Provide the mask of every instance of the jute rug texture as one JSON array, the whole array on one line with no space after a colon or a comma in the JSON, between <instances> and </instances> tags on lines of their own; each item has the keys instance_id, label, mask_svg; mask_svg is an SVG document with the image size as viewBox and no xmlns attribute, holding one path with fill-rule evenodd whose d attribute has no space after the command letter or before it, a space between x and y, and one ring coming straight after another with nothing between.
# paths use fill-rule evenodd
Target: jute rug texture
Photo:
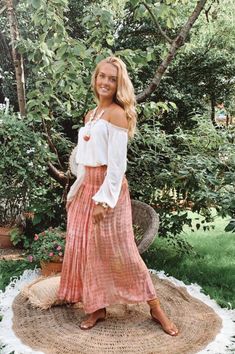
<instances>
[{"instance_id":1,"label":"jute rug texture","mask_svg":"<svg viewBox=\"0 0 235 354\"><path fill-rule=\"evenodd\" d=\"M107 321L99 322L92 330L82 331L78 325L85 316L81 306L71 306L65 305L52 307L48 310L33 308L29 302L21 294L17 295L13 303L13 330L23 343L35 350L41 351L47 354L113 354L130 353L153 354L190 354L197 353L214 340L221 327L221 320L210 306L189 295L185 288L176 286L166 279L159 279L157 275L151 274L152 278L163 308L169 316L177 325L180 332L177 337L172 337L163 332L160 325L151 320L148 304L124 305L118 305L107 307Z\"/></svg>"}]
</instances>

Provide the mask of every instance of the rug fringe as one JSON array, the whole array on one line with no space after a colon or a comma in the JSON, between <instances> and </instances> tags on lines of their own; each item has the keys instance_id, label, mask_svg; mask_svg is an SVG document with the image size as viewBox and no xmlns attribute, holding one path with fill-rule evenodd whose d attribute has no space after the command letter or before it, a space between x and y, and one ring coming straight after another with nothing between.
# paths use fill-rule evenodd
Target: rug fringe
<instances>
[{"instance_id":1,"label":"rug fringe","mask_svg":"<svg viewBox=\"0 0 235 354\"><path fill-rule=\"evenodd\" d=\"M191 296L196 298L203 302L207 305L210 306L221 319L222 321L222 327L220 331L216 336L214 341L208 344L206 348L196 354L225 354L230 353L230 354L235 352L235 310L225 308L221 308L215 301L216 300L211 299L209 295L205 295L202 291L202 288L197 284L193 284L187 285L181 281L177 279L172 276L167 275L164 271L157 271L150 268L150 273L155 274L161 279L165 279L171 281L175 285L180 287L184 287Z\"/></svg>"},{"instance_id":2,"label":"rug fringe","mask_svg":"<svg viewBox=\"0 0 235 354\"><path fill-rule=\"evenodd\" d=\"M0 322L0 350L1 354L9 354L13 352L16 354L45 354L40 351L33 351L33 349L23 344L20 339L16 336L12 328L12 321L13 317L12 304L15 298L26 284L31 282L37 278L40 274L40 270L35 268L34 270L25 270L23 274L18 278L12 276L10 284L6 288L4 292L0 290L0 315L2 316L2 320Z\"/></svg>"}]
</instances>

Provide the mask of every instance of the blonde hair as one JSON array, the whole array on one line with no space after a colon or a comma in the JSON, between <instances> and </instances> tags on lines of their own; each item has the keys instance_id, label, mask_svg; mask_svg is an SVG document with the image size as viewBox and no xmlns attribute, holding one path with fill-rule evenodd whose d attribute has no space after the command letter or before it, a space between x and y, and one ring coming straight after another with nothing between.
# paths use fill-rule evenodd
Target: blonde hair
<instances>
[{"instance_id":1,"label":"blonde hair","mask_svg":"<svg viewBox=\"0 0 235 354\"><path fill-rule=\"evenodd\" d=\"M113 65L117 68L118 73L117 86L117 90L113 101L123 108L126 114L128 122L128 134L131 139L134 135L136 126L136 120L137 116L135 106L136 108L136 101L133 86L128 74L125 63L120 59L114 56L110 56L100 61L97 65L93 73L91 83L95 96L99 98L96 88L96 79L99 72L100 66L105 63L109 63Z\"/></svg>"}]
</instances>

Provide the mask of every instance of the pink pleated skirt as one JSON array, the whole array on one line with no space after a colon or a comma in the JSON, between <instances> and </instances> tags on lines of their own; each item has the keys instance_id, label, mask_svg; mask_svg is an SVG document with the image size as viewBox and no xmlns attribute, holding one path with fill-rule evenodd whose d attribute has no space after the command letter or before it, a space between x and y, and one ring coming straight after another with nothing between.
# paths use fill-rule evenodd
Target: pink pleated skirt
<instances>
[{"instance_id":1,"label":"pink pleated skirt","mask_svg":"<svg viewBox=\"0 0 235 354\"><path fill-rule=\"evenodd\" d=\"M131 204L127 180L124 177L119 198L115 208L109 210L105 218L98 224L94 224L92 215L95 204L92 197L98 190L104 179L107 168L105 165L98 167L86 167L85 176L84 180L70 206L68 212L66 242L66 246L61 277L59 292L59 299L71 302L82 302L86 313L91 313L101 308L116 304L123 304L143 302L156 298L156 293L149 272L138 251L134 238L132 222Z\"/></svg>"}]
</instances>

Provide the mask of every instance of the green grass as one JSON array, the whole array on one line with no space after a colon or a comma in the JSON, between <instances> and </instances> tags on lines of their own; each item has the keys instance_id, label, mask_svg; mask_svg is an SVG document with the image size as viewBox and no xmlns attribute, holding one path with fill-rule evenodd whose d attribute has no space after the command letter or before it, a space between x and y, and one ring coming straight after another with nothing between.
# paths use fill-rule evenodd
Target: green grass
<instances>
[{"instance_id":1,"label":"green grass","mask_svg":"<svg viewBox=\"0 0 235 354\"><path fill-rule=\"evenodd\" d=\"M1 260L0 263L0 290L4 290L6 286L10 283L12 277L18 277L27 269L32 269L36 268L34 263L30 263L26 260Z\"/></svg>"},{"instance_id":2,"label":"green grass","mask_svg":"<svg viewBox=\"0 0 235 354\"><path fill-rule=\"evenodd\" d=\"M159 270L163 270L168 274L173 276L187 284L196 283L200 285L205 293L210 295L221 307L235 308L235 233L226 233L223 228L228 224L228 220L217 218L214 224L215 228L205 231L199 229L193 232L187 226L181 235L183 239L190 243L193 247L191 254L183 254L178 252L168 243L166 239L158 238L155 241L153 246L145 253L144 258L149 267ZM199 221L195 220L194 226ZM195 218L192 213L191 216Z\"/></svg>"}]
</instances>

